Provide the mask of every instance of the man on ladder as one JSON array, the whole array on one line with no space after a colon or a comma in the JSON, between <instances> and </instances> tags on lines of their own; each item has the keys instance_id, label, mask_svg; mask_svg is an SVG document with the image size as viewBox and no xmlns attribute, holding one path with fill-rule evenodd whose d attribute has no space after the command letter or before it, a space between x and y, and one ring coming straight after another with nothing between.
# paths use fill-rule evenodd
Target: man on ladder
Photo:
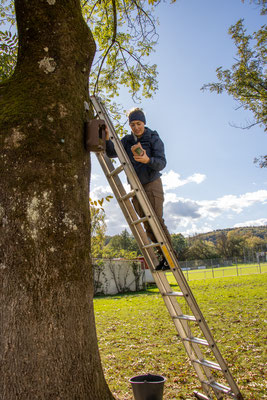
<instances>
[{"instance_id":1,"label":"man on ladder","mask_svg":"<svg viewBox=\"0 0 267 400\"><path fill-rule=\"evenodd\" d=\"M146 121L143 112L138 109L129 114L129 121L132 131L131 135L127 135L121 140L117 137L114 127L100 98L92 96L91 99L100 123L94 124L92 132L88 128L86 132L86 142L96 135L103 143L105 134L104 130L106 125L107 147L107 153L104 153L104 147L96 154L115 196L151 271L183 345L200 382L204 394L195 389L194 394L198 400L214 400L214 395L217 400L228 399L243 400L243 397L224 359L221 354L205 319L178 263L177 257L170 243L170 236L162 217L163 194L161 181L159 181L160 189L154 187L160 176L160 171L165 167L166 163L163 144L158 135L145 126ZM161 270L165 268L163 258L159 264L154 252L159 247L168 261L173 277L176 281L179 291L173 290L165 273ZM119 177L123 170L132 189L127 193ZM133 206L136 202L135 197L139 200L137 207L143 210L144 217L138 218ZM156 207L153 201L161 193L161 211L154 210ZM142 224L148 222L156 240L151 236L147 224L148 235L143 229ZM118 157L120 162L119 166L115 168L109 157ZM151 182L153 189L153 196L149 192L148 187ZM194 334L189 326L192 322L194 329ZM185 305L190 313L184 313ZM148 234L153 242L149 243Z\"/></svg>"},{"instance_id":2,"label":"man on ladder","mask_svg":"<svg viewBox=\"0 0 267 400\"><path fill-rule=\"evenodd\" d=\"M168 240L171 246L171 237L163 218L163 209L164 195L160 172L166 165L166 159L164 149L164 145L157 132L146 127L146 119L143 111L139 108L135 108L130 111L128 115L129 123L132 133L123 137L121 141L126 152L144 189ZM113 142L109 138L109 132L106 128L106 153L108 157L112 158L117 157ZM160 259L156 270L168 270L170 268L160 248L158 250ZM145 216L136 196L132 199L135 210L141 218ZM147 235L152 242L157 242L149 223L144 223Z\"/></svg>"}]
</instances>

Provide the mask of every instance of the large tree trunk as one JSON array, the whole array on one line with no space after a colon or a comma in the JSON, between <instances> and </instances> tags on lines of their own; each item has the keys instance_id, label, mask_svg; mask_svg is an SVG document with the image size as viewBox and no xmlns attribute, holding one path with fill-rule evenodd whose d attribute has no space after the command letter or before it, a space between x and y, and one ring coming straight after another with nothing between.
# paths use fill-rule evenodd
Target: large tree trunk
<instances>
[{"instance_id":1,"label":"large tree trunk","mask_svg":"<svg viewBox=\"0 0 267 400\"><path fill-rule=\"evenodd\" d=\"M0 178L1 193L0 214L1 233L0 268L0 330L1 371L0 376L0 398L4 400L56 400L109 400L113 398L105 382L98 351L93 309L92 269L90 263L89 192L90 159L83 147L83 123L85 119L84 101L88 101L88 75L95 51L95 45L92 35L82 17L79 0L15 0L19 37L19 56L15 73L11 79L0 86L1 173Z\"/></svg>"}]
</instances>

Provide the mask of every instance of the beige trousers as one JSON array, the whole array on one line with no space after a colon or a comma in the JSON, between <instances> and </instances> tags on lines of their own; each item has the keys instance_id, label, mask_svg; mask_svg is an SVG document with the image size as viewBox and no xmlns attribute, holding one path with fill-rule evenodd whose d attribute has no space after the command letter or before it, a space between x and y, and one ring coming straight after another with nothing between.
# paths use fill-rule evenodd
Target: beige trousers
<instances>
[{"instance_id":1,"label":"beige trousers","mask_svg":"<svg viewBox=\"0 0 267 400\"><path fill-rule=\"evenodd\" d=\"M164 195L161 178L159 178L154 181L143 185L143 187L152 206L155 212L167 238L171 246L171 237L163 218L163 209ZM141 207L136 197L133 197L133 203L134 207L137 213L141 218L145 216ZM153 243L157 241L152 231L149 223L145 222L144 224L147 235ZM158 251L162 254L161 250Z\"/></svg>"}]
</instances>

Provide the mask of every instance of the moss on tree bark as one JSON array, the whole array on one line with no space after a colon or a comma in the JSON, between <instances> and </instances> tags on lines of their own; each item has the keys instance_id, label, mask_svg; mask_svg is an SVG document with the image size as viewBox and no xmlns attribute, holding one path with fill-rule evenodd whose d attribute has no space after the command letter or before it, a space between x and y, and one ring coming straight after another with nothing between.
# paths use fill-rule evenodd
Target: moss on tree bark
<instances>
[{"instance_id":1,"label":"moss on tree bark","mask_svg":"<svg viewBox=\"0 0 267 400\"><path fill-rule=\"evenodd\" d=\"M1 178L0 227L0 319L0 346L1 362L0 387L1 395L5 400L54 399L75 400L107 400L113 398L104 379L98 351L92 300L93 294L92 271L90 262L89 195L90 156L85 151L83 145L83 124L86 118L84 104L88 99L88 77L95 50L94 40L82 17L79 0L15 0L19 37L19 52L18 61L14 75L0 86Z\"/></svg>"}]
</instances>

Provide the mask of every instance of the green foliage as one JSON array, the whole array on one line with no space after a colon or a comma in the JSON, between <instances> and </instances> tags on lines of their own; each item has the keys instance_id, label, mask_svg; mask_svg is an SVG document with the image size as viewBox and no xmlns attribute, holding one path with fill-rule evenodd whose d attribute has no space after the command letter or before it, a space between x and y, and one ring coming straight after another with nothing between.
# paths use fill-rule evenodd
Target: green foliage
<instances>
[{"instance_id":1,"label":"green foliage","mask_svg":"<svg viewBox=\"0 0 267 400\"><path fill-rule=\"evenodd\" d=\"M171 237L172 241L172 245L178 256L178 259L181 261L185 259L185 255L188 245L187 241L182 234L172 234Z\"/></svg>"},{"instance_id":2,"label":"green foliage","mask_svg":"<svg viewBox=\"0 0 267 400\"><path fill-rule=\"evenodd\" d=\"M0 3L0 26L4 24L10 24L14 25L15 23L15 17L14 4L14 0L1 0Z\"/></svg>"},{"instance_id":3,"label":"green foliage","mask_svg":"<svg viewBox=\"0 0 267 400\"><path fill-rule=\"evenodd\" d=\"M267 155L263 156L261 156L257 158L254 159L254 162L256 165L257 163L260 168L266 168L267 166Z\"/></svg>"},{"instance_id":4,"label":"green foliage","mask_svg":"<svg viewBox=\"0 0 267 400\"><path fill-rule=\"evenodd\" d=\"M220 230L216 230L211 232L198 234L198 235L194 236L203 240L207 240L213 242L215 245L219 235L221 235L221 233L226 233L226 234L231 231L235 231L244 236L249 237L258 237L265 240L266 245L267 243L267 226L253 226L251 227L229 228Z\"/></svg>"},{"instance_id":5,"label":"green foliage","mask_svg":"<svg viewBox=\"0 0 267 400\"><path fill-rule=\"evenodd\" d=\"M144 0L109 0L104 3L99 1L93 2L88 0L83 6L83 11L85 19L91 29L97 44L97 50L96 59L93 70L91 71L90 82L91 93L96 93L105 97L112 98L119 95L119 89L121 85L126 86L134 98L138 98L140 91L143 97L151 97L157 88L156 71L156 65L151 65L145 61L151 54L157 41L157 36L155 30L156 21L153 15L153 8Z\"/></svg>"},{"instance_id":6,"label":"green foliage","mask_svg":"<svg viewBox=\"0 0 267 400\"><path fill-rule=\"evenodd\" d=\"M140 251L136 242L133 236L130 235L126 229L119 235L116 235L112 237L107 246L106 245L103 252L103 256L106 258L111 258L122 257L127 259L131 259L136 258L139 254L140 256Z\"/></svg>"},{"instance_id":7,"label":"green foliage","mask_svg":"<svg viewBox=\"0 0 267 400\"><path fill-rule=\"evenodd\" d=\"M262 251L267 250L267 227L254 227L250 228L240 228L217 231L205 234L201 234L189 240L190 247L186 254L186 259L204 259L205 251L208 256L205 258L229 258L238 257L243 258L245 254L252 254L258 251ZM207 249L215 250L214 256L211 256L213 252L209 253ZM212 247L206 249L207 245L211 243Z\"/></svg>"},{"instance_id":8,"label":"green foliage","mask_svg":"<svg viewBox=\"0 0 267 400\"><path fill-rule=\"evenodd\" d=\"M105 239L106 228L105 217L105 211L103 207L103 203L105 200L109 202L113 196L107 196L99 200L95 200L89 199L90 205L91 229L91 253L93 258L100 257L102 256Z\"/></svg>"},{"instance_id":9,"label":"green foliage","mask_svg":"<svg viewBox=\"0 0 267 400\"><path fill-rule=\"evenodd\" d=\"M266 0L249 0L250 3L261 7L261 15L265 15L267 11L267 7L266 4L267 4ZM241 0L243 4L245 1L245 0Z\"/></svg>"},{"instance_id":10,"label":"green foliage","mask_svg":"<svg viewBox=\"0 0 267 400\"><path fill-rule=\"evenodd\" d=\"M208 89L212 92L221 93L226 92L239 102L240 106L251 111L254 117L254 122L250 123L240 128L244 129L248 129L258 124L267 130L267 119L266 115L267 103L267 70L266 66L267 56L267 30L265 24L256 32L251 35L247 34L241 18L236 24L230 27L229 33L234 41L237 51L236 63L229 69L224 69L220 66L216 71L219 82L211 83L203 85L202 90ZM261 15L267 14L266 0L250 0L251 3L261 7ZM254 159L254 162L262 168L267 166L267 154ZM240 0L244 3L246 0Z\"/></svg>"},{"instance_id":11,"label":"green foliage","mask_svg":"<svg viewBox=\"0 0 267 400\"><path fill-rule=\"evenodd\" d=\"M11 75L14 70L16 64L17 54L17 48L18 42L17 35L7 31L4 32L0 31L0 80L2 80L6 79Z\"/></svg>"},{"instance_id":12,"label":"green foliage","mask_svg":"<svg viewBox=\"0 0 267 400\"><path fill-rule=\"evenodd\" d=\"M216 248L212 242L205 241L200 239L199 239L194 238L189 241L189 246L187 250L186 251L186 258L187 260L206 259L218 258L219 256L218 252Z\"/></svg>"},{"instance_id":13,"label":"green foliage","mask_svg":"<svg viewBox=\"0 0 267 400\"><path fill-rule=\"evenodd\" d=\"M236 231L231 231L227 233L228 234L223 233L219 236L217 240L216 247L217 248L220 255L224 258L241 257L243 254L243 250L245 246L246 238L242 235L238 233L238 230L234 230Z\"/></svg>"},{"instance_id":14,"label":"green foliage","mask_svg":"<svg viewBox=\"0 0 267 400\"><path fill-rule=\"evenodd\" d=\"M90 73L90 92L110 99L119 95L119 90L122 85L127 87L134 98L151 97L158 87L156 65L148 62L150 56L158 39L156 32L156 26L157 22L153 14L153 8L161 1L149 0L107 0L103 1L81 0L81 4L84 17L92 32L97 45L97 52L95 62ZM1 74L1 80L9 76L14 66L14 58L16 54L16 44L13 40L12 46L6 43L0 50L1 61L5 67L5 74ZM14 27L15 22L13 1L0 0L0 13L3 22ZM113 102L112 107L116 107Z\"/></svg>"},{"instance_id":15,"label":"green foliage","mask_svg":"<svg viewBox=\"0 0 267 400\"><path fill-rule=\"evenodd\" d=\"M91 253L93 258L101 257L103 252L103 249L105 241L106 226L105 219L105 213L104 209L100 209L94 206L90 206L91 222Z\"/></svg>"},{"instance_id":16,"label":"green foliage","mask_svg":"<svg viewBox=\"0 0 267 400\"><path fill-rule=\"evenodd\" d=\"M228 258L239 257L243 259L245 255L253 257L257 251L267 251L267 227L243 227L245 228L228 229L215 231L204 234L200 234L193 237L187 238L180 234L172 234L172 244L175 251L177 252L179 261L190 260L201 260L221 258ZM141 254L136 241L125 229L120 235L116 235L108 238L108 243L105 247L104 252L106 258L115 257L123 257L123 251L132 252L139 255Z\"/></svg>"},{"instance_id":17,"label":"green foliage","mask_svg":"<svg viewBox=\"0 0 267 400\"><path fill-rule=\"evenodd\" d=\"M208 88L212 92L221 93L225 91L240 103L242 107L251 111L256 121L245 128L248 128L256 124L262 125L267 129L267 119L266 115L267 101L267 71L266 67L267 55L266 44L267 46L267 32L266 25L262 26L259 30L251 35L247 35L241 18L236 24L230 27L229 32L233 39L237 50L237 56L236 63L229 69L217 68L217 75L219 82L215 83L211 83L204 85L202 89Z\"/></svg>"}]
</instances>

